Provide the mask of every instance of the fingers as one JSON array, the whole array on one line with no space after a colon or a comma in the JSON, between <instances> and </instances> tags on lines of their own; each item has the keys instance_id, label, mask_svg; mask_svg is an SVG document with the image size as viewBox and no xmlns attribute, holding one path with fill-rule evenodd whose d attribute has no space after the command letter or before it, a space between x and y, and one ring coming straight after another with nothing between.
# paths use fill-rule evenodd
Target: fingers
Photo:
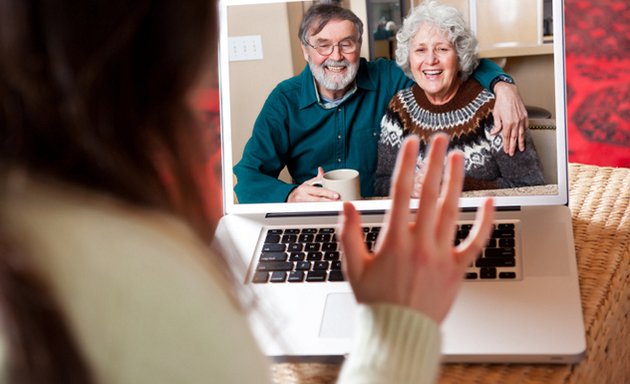
<instances>
[{"instance_id":1,"label":"fingers","mask_svg":"<svg viewBox=\"0 0 630 384\"><path fill-rule=\"evenodd\" d=\"M487 243L491 233L493 219L494 213L493 200L488 197L479 208L477 212L475 222L468 237L455 249L455 258L460 265L463 270L478 256L482 249Z\"/></svg>"},{"instance_id":2,"label":"fingers","mask_svg":"<svg viewBox=\"0 0 630 384\"><path fill-rule=\"evenodd\" d=\"M413 178L419 145L418 137L410 136L403 142L396 164L390 194L392 198L392 206L387 223L386 231L392 230L395 231L404 229L408 222L409 208L409 204L411 196L411 190L413 186Z\"/></svg>"},{"instance_id":3,"label":"fingers","mask_svg":"<svg viewBox=\"0 0 630 384\"><path fill-rule=\"evenodd\" d=\"M343 265L345 274L351 284L358 281L363 272L365 260L367 256L367 250L364 243L359 214L351 203L347 202L343 204L343 212L340 237L342 251L345 259Z\"/></svg>"},{"instance_id":4,"label":"fingers","mask_svg":"<svg viewBox=\"0 0 630 384\"><path fill-rule=\"evenodd\" d=\"M431 223L435 223L437 206L437 200L439 196L444 166L444 159L448 146L449 140L447 136L443 134L437 134L432 137L428 156L428 160L420 193L420 201L416 216L416 222L422 224ZM431 238L434 234L433 231L435 227L432 225L417 225L416 229L423 239Z\"/></svg>"},{"instance_id":5,"label":"fingers","mask_svg":"<svg viewBox=\"0 0 630 384\"><path fill-rule=\"evenodd\" d=\"M506 152L510 155L508 156L513 156L515 152L518 141L517 132L518 128L514 128L510 127L510 129L505 129L505 134L508 138L504 138L504 148L507 147L507 148Z\"/></svg>"},{"instance_id":6,"label":"fingers","mask_svg":"<svg viewBox=\"0 0 630 384\"><path fill-rule=\"evenodd\" d=\"M322 167L320 165L317 170L317 175L314 177L305 181L300 185L313 185L319 181L320 183L325 173Z\"/></svg>"},{"instance_id":7,"label":"fingers","mask_svg":"<svg viewBox=\"0 0 630 384\"><path fill-rule=\"evenodd\" d=\"M457 151L449 154L446 175L442 188L442 199L439 214L437 218L438 222L436 227L437 231L436 235L439 242L448 246L452 246L455 233L454 228L459 215L459 199L463 187L464 177L464 153Z\"/></svg>"},{"instance_id":8,"label":"fingers","mask_svg":"<svg viewBox=\"0 0 630 384\"><path fill-rule=\"evenodd\" d=\"M512 124L502 124L502 129L501 133L503 140L503 149L505 153L511 156L513 155L517 139L517 133Z\"/></svg>"},{"instance_id":9,"label":"fingers","mask_svg":"<svg viewBox=\"0 0 630 384\"><path fill-rule=\"evenodd\" d=\"M303 194L305 194L306 201L334 201L339 200L340 195L336 192L323 187L319 187L308 185L303 185L299 187L297 187L302 189Z\"/></svg>"},{"instance_id":10,"label":"fingers","mask_svg":"<svg viewBox=\"0 0 630 384\"><path fill-rule=\"evenodd\" d=\"M496 115L494 118L494 128L490 131L491 135L495 135L499 133L503 128L502 122Z\"/></svg>"},{"instance_id":11,"label":"fingers","mask_svg":"<svg viewBox=\"0 0 630 384\"><path fill-rule=\"evenodd\" d=\"M290 193L287 202L308 202L323 201L321 202L330 201L338 201L340 197L338 193L328 189L321 187L317 187L309 184L306 182L296 188Z\"/></svg>"},{"instance_id":12,"label":"fingers","mask_svg":"<svg viewBox=\"0 0 630 384\"><path fill-rule=\"evenodd\" d=\"M521 152L525 149L524 134L524 130L527 126L527 111L516 86L504 83L500 83L495 86L496 103L493 110L494 122L494 127L490 133L496 136L501 130L504 144L503 146L504 152L510 156L514 156L517 146Z\"/></svg>"},{"instance_id":13,"label":"fingers","mask_svg":"<svg viewBox=\"0 0 630 384\"><path fill-rule=\"evenodd\" d=\"M528 126L529 122L526 114L521 116L517 122L513 125L510 125L508 129L507 125L503 133L504 143L504 151L512 157L516 151L517 146L519 151L525 151L525 130Z\"/></svg>"},{"instance_id":14,"label":"fingers","mask_svg":"<svg viewBox=\"0 0 630 384\"><path fill-rule=\"evenodd\" d=\"M521 152L525 150L525 129L529 126L529 122L526 114L524 120L519 126L518 129L518 145L519 149Z\"/></svg>"},{"instance_id":15,"label":"fingers","mask_svg":"<svg viewBox=\"0 0 630 384\"><path fill-rule=\"evenodd\" d=\"M323 187L316 187L308 185L304 185L304 192L316 201L337 201L340 197L338 193L334 191L327 189Z\"/></svg>"},{"instance_id":16,"label":"fingers","mask_svg":"<svg viewBox=\"0 0 630 384\"><path fill-rule=\"evenodd\" d=\"M501 134L503 138L503 149L505 153L511 156L513 155L514 151L514 147L512 144L513 140L516 140L516 138L512 139L511 135L512 129L509 125L503 125L502 123L501 131L502 129ZM495 133L499 133L498 131Z\"/></svg>"}]
</instances>

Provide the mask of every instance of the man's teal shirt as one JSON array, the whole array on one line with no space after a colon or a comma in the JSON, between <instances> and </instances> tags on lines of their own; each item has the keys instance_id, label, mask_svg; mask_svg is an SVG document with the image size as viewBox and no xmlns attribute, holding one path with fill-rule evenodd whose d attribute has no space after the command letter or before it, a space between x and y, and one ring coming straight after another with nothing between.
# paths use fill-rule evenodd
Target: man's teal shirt
<instances>
[{"instance_id":1,"label":"man's teal shirt","mask_svg":"<svg viewBox=\"0 0 630 384\"><path fill-rule=\"evenodd\" d=\"M353 168L360 172L362 197L368 197L373 195L377 148L380 132L380 123L384 112L390 100L399 90L410 87L414 83L393 61L380 59L372 62L361 59L356 79L356 91L335 108L326 109L321 105L316 92L312 73L307 65L300 75L281 82L270 94L255 122L253 132L245 147L242 159L234 168L236 179L235 190L239 203L284 202L292 190L305 181L315 177L319 165L326 171L342 168ZM482 60L473 76L487 89L492 80L504 72L490 60ZM286 165L293 181L290 185L278 180L278 176Z\"/></svg>"}]
</instances>

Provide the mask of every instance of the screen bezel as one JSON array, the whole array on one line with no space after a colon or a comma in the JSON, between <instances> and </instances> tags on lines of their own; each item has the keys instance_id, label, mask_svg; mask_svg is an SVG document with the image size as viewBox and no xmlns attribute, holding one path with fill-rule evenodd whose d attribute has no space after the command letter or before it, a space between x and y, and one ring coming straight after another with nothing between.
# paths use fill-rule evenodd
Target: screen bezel
<instances>
[{"instance_id":1,"label":"screen bezel","mask_svg":"<svg viewBox=\"0 0 630 384\"><path fill-rule=\"evenodd\" d=\"M219 84L221 99L222 184L225 213L291 213L314 212L338 212L342 210L342 202L292 203L236 203L234 196L233 157L231 123L232 108L230 101L230 63L227 51L228 43L227 8L231 6L240 6L254 4L286 3L301 0L224 0L219 3L220 25L219 54ZM495 207L515 207L539 205L566 205L568 201L568 174L566 110L566 98L563 1L553 0L553 21L554 39L553 44L556 115L555 119L556 131L557 183L558 195L508 196L493 196ZM353 202L358 210L366 212L373 211L378 212L386 210L392 204L389 198L379 200L358 200ZM479 207L486 198L480 197L461 197L459 204L461 209L470 209ZM418 204L418 199L412 199L410 206L414 209Z\"/></svg>"}]
</instances>

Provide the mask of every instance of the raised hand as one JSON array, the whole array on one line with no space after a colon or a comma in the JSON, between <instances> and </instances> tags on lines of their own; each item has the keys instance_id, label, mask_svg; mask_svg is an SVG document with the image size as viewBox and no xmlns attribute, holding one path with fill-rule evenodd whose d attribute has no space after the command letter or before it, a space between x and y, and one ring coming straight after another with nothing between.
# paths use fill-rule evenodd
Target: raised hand
<instances>
[{"instance_id":1,"label":"raised hand","mask_svg":"<svg viewBox=\"0 0 630 384\"><path fill-rule=\"evenodd\" d=\"M443 181L444 161L449 139L441 134L433 138L421 188L419 207L414 217L410 212L409 206L412 187L414 183L414 169L419 145L416 136L405 139L398 157L391 189L392 207L387 216L374 253L369 253L364 244L360 215L351 203L344 203L344 213L340 238L345 259L344 270L359 303L386 303L404 306L422 312L439 323L446 317L462 281L466 269L479 253L490 235L493 212L492 199L487 199L479 209L475 223L467 239L458 246L454 246L455 227L459 212L458 201L462 188L464 176L464 159L462 153L454 152L449 155L446 173Z\"/></svg>"}]
</instances>

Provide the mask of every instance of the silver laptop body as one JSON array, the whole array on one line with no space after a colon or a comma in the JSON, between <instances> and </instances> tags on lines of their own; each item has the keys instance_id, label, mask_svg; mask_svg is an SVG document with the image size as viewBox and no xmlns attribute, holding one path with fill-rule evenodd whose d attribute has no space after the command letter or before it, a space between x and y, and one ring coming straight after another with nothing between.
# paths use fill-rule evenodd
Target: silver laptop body
<instances>
[{"instance_id":1,"label":"silver laptop body","mask_svg":"<svg viewBox=\"0 0 630 384\"><path fill-rule=\"evenodd\" d=\"M444 361L474 363L569 363L581 360L586 347L570 212L568 206L568 197L563 26L562 1L553 1L554 40L552 44L555 102L555 129L541 133L552 153L546 155L555 168L551 173L550 192L495 197L496 219L517 223L519 266L519 278L505 281L501 279L465 281L457 300L442 327ZM286 19L286 9L301 2L290 4L265 0L235 0L221 2L220 63L224 204L225 214L217 228L216 243L227 252L236 252L247 269L241 279L255 291L263 311L252 314L252 325L265 353L279 359L289 356L311 359L329 360L348 354L353 330L355 302L348 282L251 283L267 228L310 227L335 227L338 223L342 203L302 203L238 204L233 195L234 179L232 169L242 154L242 144L235 137L250 135L253 124L236 123L243 114L257 115L262 105L259 101L246 104L246 91L235 86L235 79L253 84L247 75L255 76L280 33L273 28L279 24L265 16L261 23L251 22L268 13L280 12L280 20ZM355 202L366 226L379 225L389 204L389 200L364 200ZM260 36L262 59L244 60L231 56L228 48L252 36ZM461 199L461 220L472 221L475 209L482 201L480 197L468 196ZM261 94L269 93L274 84L290 76L281 75L272 79ZM287 41L299 48L297 36L289 36Z\"/></svg>"}]
</instances>

